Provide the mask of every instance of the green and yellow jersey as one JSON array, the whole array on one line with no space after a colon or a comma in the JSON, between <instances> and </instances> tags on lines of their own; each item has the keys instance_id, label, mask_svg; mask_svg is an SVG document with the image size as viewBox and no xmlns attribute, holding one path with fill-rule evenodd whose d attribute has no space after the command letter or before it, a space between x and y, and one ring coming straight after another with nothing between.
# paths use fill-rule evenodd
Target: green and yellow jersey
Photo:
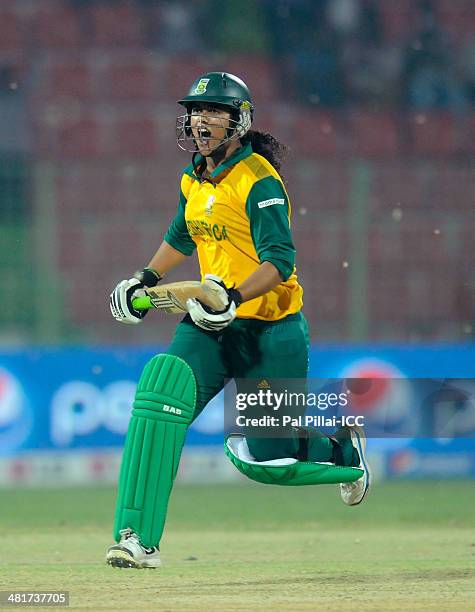
<instances>
[{"instance_id":1,"label":"green and yellow jersey","mask_svg":"<svg viewBox=\"0 0 475 612\"><path fill-rule=\"evenodd\" d=\"M283 280L279 285L261 297L243 303L237 310L237 317L267 320L278 320L301 310L303 290L298 282L295 270L295 251L290 232L290 205L288 196L280 176L270 163L262 156L253 152L250 143L237 151L214 170L209 181L202 181L197 177L191 164L184 171L181 181L180 199L177 213L164 238L168 244L188 256L197 248L202 278L207 272L220 276L227 286L238 286L257 269L262 262L269 261L277 268Z\"/></svg>"}]
</instances>

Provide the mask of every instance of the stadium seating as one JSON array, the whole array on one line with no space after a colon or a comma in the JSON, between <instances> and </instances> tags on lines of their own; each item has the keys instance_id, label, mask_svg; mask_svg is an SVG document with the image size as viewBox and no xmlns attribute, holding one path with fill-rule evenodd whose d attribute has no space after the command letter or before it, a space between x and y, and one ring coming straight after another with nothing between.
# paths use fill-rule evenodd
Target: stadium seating
<instances>
[{"instance_id":1,"label":"stadium seating","mask_svg":"<svg viewBox=\"0 0 475 612\"><path fill-rule=\"evenodd\" d=\"M253 96L253 100L257 107L261 106L261 108L270 103L274 103L282 93L281 89L278 85L278 72L274 62L266 58L253 55L235 55L222 61L222 68L218 67L215 69L222 69L233 74L239 74L242 78L249 86Z\"/></svg>"},{"instance_id":2,"label":"stadium seating","mask_svg":"<svg viewBox=\"0 0 475 612\"><path fill-rule=\"evenodd\" d=\"M6 2L0 8L0 22L1 26L0 45L0 51L21 51L26 38L26 24L19 17L13 9L13 7L5 6Z\"/></svg>"},{"instance_id":3,"label":"stadium seating","mask_svg":"<svg viewBox=\"0 0 475 612\"><path fill-rule=\"evenodd\" d=\"M159 99L169 103L172 100L178 100L188 93L190 86L197 77L199 75L210 70L210 64L204 57L200 58L184 55L183 57L177 56L171 56L163 63L157 94Z\"/></svg>"},{"instance_id":4,"label":"stadium seating","mask_svg":"<svg viewBox=\"0 0 475 612\"><path fill-rule=\"evenodd\" d=\"M457 152L458 148L456 133L455 122L453 116L448 114L424 112L414 114L410 119L410 125L412 141L412 151L417 155L427 155L444 157L452 155Z\"/></svg>"},{"instance_id":5,"label":"stadium seating","mask_svg":"<svg viewBox=\"0 0 475 612\"><path fill-rule=\"evenodd\" d=\"M38 47L44 49L76 49L83 45L85 37L81 27L81 22L80 15L71 7L64 3L56 3L51 6L42 2L38 2L38 12L33 16L32 31L33 39Z\"/></svg>"},{"instance_id":6,"label":"stadium seating","mask_svg":"<svg viewBox=\"0 0 475 612\"><path fill-rule=\"evenodd\" d=\"M126 152L126 155L134 157L155 157L158 153L155 122L152 117L127 117L117 121L116 133L118 152Z\"/></svg>"},{"instance_id":7,"label":"stadium seating","mask_svg":"<svg viewBox=\"0 0 475 612\"><path fill-rule=\"evenodd\" d=\"M365 160L369 189L365 217L367 233L361 252L368 260L366 293L372 338L406 339L414 333L429 338L444 332L444 321L456 326L463 316L457 309L457 293L467 278L473 283L474 244L472 227L475 184L472 157L475 152L475 116L422 111L410 113L351 107L336 111L290 103L285 95L288 84L281 81L279 66L263 55L166 54L160 47L160 6L147 13L139 2L99 2L82 9L60 0L30 1L28 11L19 0L0 3L0 64L17 67L32 116L33 156L40 161L50 160L55 172L55 201L58 229L58 263L63 276L69 324L81 332L94 324L101 339L111 339L110 317L104 297L116 281L145 263L154 251L177 207L180 171L189 161L189 155L178 151L174 137L175 101L185 94L195 77L209 70L227 70L241 75L249 83L256 106L256 128L269 130L292 149L282 171L288 181L299 276L305 286L305 309L317 339L339 339L348 334L352 266L348 226L354 219L355 160ZM416 3L412 0L380 1L386 43L401 48L414 32ZM474 33L474 14L470 0L438 0L439 13L455 44L464 43ZM180 275L196 276L196 264L189 260ZM124 330L115 330L113 337L128 339ZM153 13L155 21L151 26L144 16ZM151 28L156 45L150 48ZM104 262L106 269L98 269L97 262Z\"/></svg>"},{"instance_id":8,"label":"stadium seating","mask_svg":"<svg viewBox=\"0 0 475 612\"><path fill-rule=\"evenodd\" d=\"M388 113L362 111L356 110L350 114L350 128L352 152L355 155L367 157L379 157L384 156L393 157L398 153L399 143L398 126L395 117Z\"/></svg>"},{"instance_id":9,"label":"stadium seating","mask_svg":"<svg viewBox=\"0 0 475 612\"><path fill-rule=\"evenodd\" d=\"M437 5L437 12L445 30L447 30L451 37L453 43L458 44L461 42L473 37L475 29L475 17L473 9L473 2L470 0L438 0Z\"/></svg>"},{"instance_id":10,"label":"stadium seating","mask_svg":"<svg viewBox=\"0 0 475 612\"><path fill-rule=\"evenodd\" d=\"M136 3L120 1L118 2L101 2L97 4L93 4L89 9L89 17L92 30L92 38L93 44L100 46L115 46L119 47L132 46L143 46L145 39L143 16Z\"/></svg>"},{"instance_id":11,"label":"stadium seating","mask_svg":"<svg viewBox=\"0 0 475 612\"><path fill-rule=\"evenodd\" d=\"M423 164L420 160L405 161L403 158L396 160L389 160L384 163L372 163L373 174L371 188L372 205L375 211L382 211L388 220L393 215L404 214L409 210L424 208L429 200L430 181L431 177L431 167Z\"/></svg>"},{"instance_id":12,"label":"stadium seating","mask_svg":"<svg viewBox=\"0 0 475 612\"><path fill-rule=\"evenodd\" d=\"M317 111L313 111L306 108L297 108L294 113L292 122L289 133L292 138L290 144L299 156L308 157L331 156L336 155L339 150L339 134L340 124L337 118L331 112Z\"/></svg>"},{"instance_id":13,"label":"stadium seating","mask_svg":"<svg viewBox=\"0 0 475 612\"><path fill-rule=\"evenodd\" d=\"M396 2L388 2L384 1L378 3L378 7L381 13L383 24L384 37L390 42L394 42L406 39L409 33L411 33L415 19L417 4L412 0L399 0Z\"/></svg>"},{"instance_id":14,"label":"stadium seating","mask_svg":"<svg viewBox=\"0 0 475 612\"><path fill-rule=\"evenodd\" d=\"M157 63L149 53L144 50L124 53L109 54L101 66L99 74L103 96L115 101L139 101L143 100L148 101L155 99L160 83Z\"/></svg>"},{"instance_id":15,"label":"stadium seating","mask_svg":"<svg viewBox=\"0 0 475 612\"><path fill-rule=\"evenodd\" d=\"M70 122L66 121L60 128L58 134L58 153L60 157L85 157L95 157L100 155L109 153L106 130L105 124L97 117L85 114Z\"/></svg>"},{"instance_id":16,"label":"stadium seating","mask_svg":"<svg viewBox=\"0 0 475 612\"><path fill-rule=\"evenodd\" d=\"M81 53L71 54L42 55L33 61L32 71L35 78L35 85L32 95L36 101L51 101L57 103L62 101L66 98L82 101L89 101L96 98L98 93L96 76L97 64L93 57L89 57Z\"/></svg>"}]
</instances>

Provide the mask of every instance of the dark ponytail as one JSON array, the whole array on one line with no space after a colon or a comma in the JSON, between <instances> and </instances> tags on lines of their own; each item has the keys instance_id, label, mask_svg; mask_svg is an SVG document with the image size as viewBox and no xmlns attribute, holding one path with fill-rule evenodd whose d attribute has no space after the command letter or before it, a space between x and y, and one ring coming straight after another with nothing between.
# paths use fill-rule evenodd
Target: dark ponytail
<instances>
[{"instance_id":1,"label":"dark ponytail","mask_svg":"<svg viewBox=\"0 0 475 612\"><path fill-rule=\"evenodd\" d=\"M273 135L268 132L263 132L255 130L249 130L244 136L240 138L241 144L245 146L250 143L253 151L262 156L272 165L279 174L285 185L286 181L281 171L282 164L289 151L288 147L276 139ZM198 153L194 152L192 158L192 164L196 175L201 178L206 168L206 160L204 157L198 164L196 160Z\"/></svg>"},{"instance_id":2,"label":"dark ponytail","mask_svg":"<svg viewBox=\"0 0 475 612\"><path fill-rule=\"evenodd\" d=\"M241 139L243 145L250 143L254 152L262 156L269 161L269 162L283 178L281 172L282 163L286 156L289 150L287 146L280 142L270 133L253 130L249 130Z\"/></svg>"}]
</instances>

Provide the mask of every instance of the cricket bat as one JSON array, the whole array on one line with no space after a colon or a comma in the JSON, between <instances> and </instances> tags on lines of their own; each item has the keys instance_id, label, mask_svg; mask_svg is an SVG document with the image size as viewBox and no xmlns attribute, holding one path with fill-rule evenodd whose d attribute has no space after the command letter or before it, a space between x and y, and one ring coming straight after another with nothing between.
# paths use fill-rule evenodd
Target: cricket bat
<instances>
[{"instance_id":1,"label":"cricket bat","mask_svg":"<svg viewBox=\"0 0 475 612\"><path fill-rule=\"evenodd\" d=\"M194 298L216 311L223 310L228 303L223 301L223 296L215 284L208 281L202 283L198 281L181 281L172 283L164 284L153 287L145 288L147 295L142 297L138 297L133 300L133 307L138 310L145 310L154 308L167 313L183 313L187 311L186 306L186 301L190 298Z\"/></svg>"}]
</instances>

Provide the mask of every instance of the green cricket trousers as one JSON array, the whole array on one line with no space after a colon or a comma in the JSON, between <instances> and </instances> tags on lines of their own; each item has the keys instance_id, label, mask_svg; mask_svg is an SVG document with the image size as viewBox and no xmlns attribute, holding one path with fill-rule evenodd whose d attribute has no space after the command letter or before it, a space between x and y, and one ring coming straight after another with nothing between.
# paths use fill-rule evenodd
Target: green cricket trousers
<instances>
[{"instance_id":1,"label":"green cricket trousers","mask_svg":"<svg viewBox=\"0 0 475 612\"><path fill-rule=\"evenodd\" d=\"M224 386L226 379L236 378L239 385L243 385L242 379L253 379L252 386L255 380L270 379L272 391L280 385L279 379L289 380L307 378L309 341L306 320L300 312L275 322L239 319L220 332L205 331L197 327L187 315L177 327L174 339L167 353L186 361L193 371L197 387L197 396L193 418L197 417L206 405ZM158 360L151 360L147 365L141 378L125 446L120 475L114 529L114 536L117 542L121 539L123 529L130 528L136 532L145 547L158 546L166 519L168 501L186 433L185 428L180 426L166 427L176 421L160 414L161 404L153 399L157 394L147 390ZM243 430L249 450L257 461L262 461L290 457L303 461L322 461L349 466L359 464L358 454L346 429L346 439L339 440L336 433L331 438L311 428L289 427L277 435L272 427L267 438L260 432ZM265 412L267 407L262 405L257 408ZM179 368L187 370L182 363ZM155 414L150 415L150 407Z\"/></svg>"},{"instance_id":2,"label":"green cricket trousers","mask_svg":"<svg viewBox=\"0 0 475 612\"><path fill-rule=\"evenodd\" d=\"M198 416L212 398L222 390L226 379L306 379L308 372L309 344L308 324L303 314L298 312L278 321L264 321L253 319L235 319L233 323L220 332L205 331L195 325L188 315L178 324L173 341L166 353L182 358L189 364L195 375L197 386L197 403L194 418ZM302 442L302 431L289 430L289 436L275 438L271 437L247 438L249 450L258 462L285 457L293 457L301 460L320 461L330 461L344 465L358 465L358 458L354 456L353 449L345 431L335 450L335 441L311 428L305 428L305 443Z\"/></svg>"}]
</instances>

